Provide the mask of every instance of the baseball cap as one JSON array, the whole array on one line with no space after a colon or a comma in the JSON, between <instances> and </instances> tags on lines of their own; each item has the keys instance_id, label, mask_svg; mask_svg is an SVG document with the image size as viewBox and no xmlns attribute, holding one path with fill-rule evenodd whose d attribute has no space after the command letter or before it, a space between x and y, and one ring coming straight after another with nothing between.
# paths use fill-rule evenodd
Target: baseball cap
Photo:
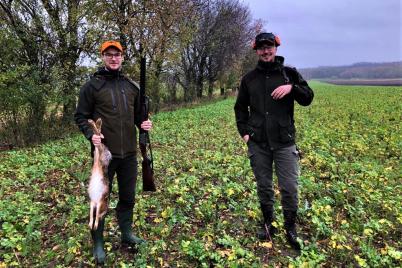
<instances>
[{"instance_id":1,"label":"baseball cap","mask_svg":"<svg viewBox=\"0 0 402 268\"><path fill-rule=\"evenodd\" d=\"M255 38L255 40L253 44L253 49L255 50L260 47L264 44L275 45L276 47L280 46L281 42L280 41L279 36L275 35L272 33L259 33Z\"/></svg>"},{"instance_id":2,"label":"baseball cap","mask_svg":"<svg viewBox=\"0 0 402 268\"><path fill-rule=\"evenodd\" d=\"M115 41L106 41L103 43L102 44L100 48L100 52L101 54L107 49L110 47L114 47L120 51L121 52L123 52L123 48L121 44L119 43L121 42Z\"/></svg>"}]
</instances>

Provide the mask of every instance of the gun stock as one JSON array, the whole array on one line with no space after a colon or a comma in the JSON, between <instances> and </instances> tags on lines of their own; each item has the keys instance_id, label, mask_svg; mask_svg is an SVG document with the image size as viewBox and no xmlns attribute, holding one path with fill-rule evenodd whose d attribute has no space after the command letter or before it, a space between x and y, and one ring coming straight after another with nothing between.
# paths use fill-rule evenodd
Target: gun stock
<instances>
[{"instance_id":1,"label":"gun stock","mask_svg":"<svg viewBox=\"0 0 402 268\"><path fill-rule=\"evenodd\" d=\"M142 161L142 171L143 187L143 191L150 191L154 192L156 191L156 187L154 181L153 161L152 152L150 145L150 143L149 136L147 132L144 132L140 134L140 149L143 160Z\"/></svg>"}]
</instances>

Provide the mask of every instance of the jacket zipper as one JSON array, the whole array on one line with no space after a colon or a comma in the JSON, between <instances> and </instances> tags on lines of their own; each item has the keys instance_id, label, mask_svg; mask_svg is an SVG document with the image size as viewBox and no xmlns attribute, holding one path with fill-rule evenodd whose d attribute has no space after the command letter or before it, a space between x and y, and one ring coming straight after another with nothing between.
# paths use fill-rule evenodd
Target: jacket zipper
<instances>
[{"instance_id":1,"label":"jacket zipper","mask_svg":"<svg viewBox=\"0 0 402 268\"><path fill-rule=\"evenodd\" d=\"M122 88L121 91L123 98L124 105L125 111L126 112L125 115L128 112L127 102L124 88ZM124 145L123 134L122 135L122 150L122 152L124 147L123 146ZM122 115L123 117L123 114Z\"/></svg>"},{"instance_id":2,"label":"jacket zipper","mask_svg":"<svg viewBox=\"0 0 402 268\"><path fill-rule=\"evenodd\" d=\"M268 130L267 132L268 124L268 120L269 114L267 105L268 99L269 97L270 99L270 92L268 92L268 81L270 78L269 74L267 71L265 74L265 86L264 103L265 121L265 128L264 130L267 142L267 144L272 151L273 149L270 144L269 139Z\"/></svg>"},{"instance_id":3,"label":"jacket zipper","mask_svg":"<svg viewBox=\"0 0 402 268\"><path fill-rule=\"evenodd\" d=\"M122 91L121 92L123 96L124 105L125 107L125 111L128 112L128 109L126 96L124 88L120 90Z\"/></svg>"},{"instance_id":4,"label":"jacket zipper","mask_svg":"<svg viewBox=\"0 0 402 268\"><path fill-rule=\"evenodd\" d=\"M114 111L116 111L116 106L117 108L116 103L115 96L113 90L114 89L110 90L112 99L112 106Z\"/></svg>"},{"instance_id":5,"label":"jacket zipper","mask_svg":"<svg viewBox=\"0 0 402 268\"><path fill-rule=\"evenodd\" d=\"M122 105L120 104L119 115L120 113L120 126L121 142L121 156L124 157L124 153L123 148L124 148L123 137L123 126L122 115L123 117L122 109ZM119 92L119 85L118 87L119 81L119 76L116 80L116 92ZM119 97L119 103L121 103L121 99Z\"/></svg>"}]
</instances>

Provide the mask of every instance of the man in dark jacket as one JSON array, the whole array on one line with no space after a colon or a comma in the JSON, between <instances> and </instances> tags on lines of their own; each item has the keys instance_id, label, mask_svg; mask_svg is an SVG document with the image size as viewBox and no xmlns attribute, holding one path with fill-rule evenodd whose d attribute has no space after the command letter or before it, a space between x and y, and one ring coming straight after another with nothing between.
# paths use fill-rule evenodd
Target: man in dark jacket
<instances>
[{"instance_id":1,"label":"man in dark jacket","mask_svg":"<svg viewBox=\"0 0 402 268\"><path fill-rule=\"evenodd\" d=\"M284 57L276 56L277 48L280 44L279 37L271 33L262 33L257 35L253 46L259 58L257 67L245 75L242 79L235 107L236 120L239 133L248 146L248 151L252 168L257 182L257 191L264 220L263 224L257 234L260 239L271 239L277 230L272 224L274 220L274 193L272 179L273 163L275 163L275 169L278 180L287 238L293 248L300 249L295 224L298 206L298 182L299 168L298 164L299 154L295 144L294 105L295 99L300 105L307 106L312 102L314 94L308 84L295 69L283 65Z\"/></svg>"},{"instance_id":2,"label":"man in dark jacket","mask_svg":"<svg viewBox=\"0 0 402 268\"><path fill-rule=\"evenodd\" d=\"M138 85L122 74L121 67L123 60L123 49L120 43L115 41L107 41L102 44L100 51L104 65L81 87L78 104L75 115L75 121L85 136L91 143L92 153L94 146L102 142L108 147L112 155L112 159L108 167L109 187L111 193L113 176L117 174L119 200L116 209L118 222L122 235L121 242L133 246L146 241L134 235L132 231L132 224L137 172L136 147L136 126L148 131L153 127L150 120L140 122L140 94ZM105 220L103 219L96 230L91 232L94 245L93 250L94 257L97 263L103 263L105 259L103 233ZM96 120L102 118L102 136L94 134L88 123L88 119Z\"/></svg>"}]
</instances>

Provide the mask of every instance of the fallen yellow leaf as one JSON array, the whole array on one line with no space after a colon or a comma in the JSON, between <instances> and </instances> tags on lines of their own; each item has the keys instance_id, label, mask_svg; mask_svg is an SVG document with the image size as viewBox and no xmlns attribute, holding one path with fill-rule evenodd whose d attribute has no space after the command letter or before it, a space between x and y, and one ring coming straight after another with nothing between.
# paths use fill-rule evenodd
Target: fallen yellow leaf
<instances>
[{"instance_id":1,"label":"fallen yellow leaf","mask_svg":"<svg viewBox=\"0 0 402 268\"><path fill-rule=\"evenodd\" d=\"M260 244L261 246L269 249L272 248L272 242L264 242Z\"/></svg>"}]
</instances>

